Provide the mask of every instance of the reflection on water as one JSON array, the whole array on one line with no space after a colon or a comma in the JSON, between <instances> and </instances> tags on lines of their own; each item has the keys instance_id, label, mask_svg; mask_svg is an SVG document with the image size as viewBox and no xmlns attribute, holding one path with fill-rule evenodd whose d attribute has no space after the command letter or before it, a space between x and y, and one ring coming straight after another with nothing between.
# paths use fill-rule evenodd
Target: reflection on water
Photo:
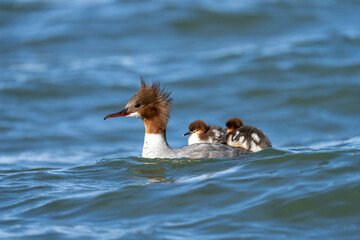
<instances>
[{"instance_id":1,"label":"reflection on water","mask_svg":"<svg viewBox=\"0 0 360 240\"><path fill-rule=\"evenodd\" d=\"M162 168L148 169L143 169L139 166L135 166L138 167L131 170L131 171L135 173L139 173L139 176L147 178L149 182L160 182L165 180L166 178L166 169Z\"/></svg>"}]
</instances>

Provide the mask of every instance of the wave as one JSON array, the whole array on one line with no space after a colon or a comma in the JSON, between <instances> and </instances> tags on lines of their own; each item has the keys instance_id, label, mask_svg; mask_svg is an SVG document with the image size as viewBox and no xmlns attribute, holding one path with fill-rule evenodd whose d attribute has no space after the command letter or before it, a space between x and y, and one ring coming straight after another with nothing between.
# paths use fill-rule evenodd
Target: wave
<instances>
[{"instance_id":1,"label":"wave","mask_svg":"<svg viewBox=\"0 0 360 240\"><path fill-rule=\"evenodd\" d=\"M327 141L310 144L309 148L312 150L318 151L327 150L344 151L353 150L360 150L360 136L356 136L348 139L334 140Z\"/></svg>"}]
</instances>

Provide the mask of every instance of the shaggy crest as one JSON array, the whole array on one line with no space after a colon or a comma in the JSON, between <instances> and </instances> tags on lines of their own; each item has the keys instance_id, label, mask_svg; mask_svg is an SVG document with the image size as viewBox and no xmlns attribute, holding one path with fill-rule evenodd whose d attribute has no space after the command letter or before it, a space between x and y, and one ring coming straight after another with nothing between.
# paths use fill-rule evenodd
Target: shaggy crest
<instances>
[{"instance_id":1,"label":"shaggy crest","mask_svg":"<svg viewBox=\"0 0 360 240\"><path fill-rule=\"evenodd\" d=\"M161 88L160 84L158 82L154 82L150 84L146 83L141 76L141 86L137 93L132 97L128 103L129 106L133 106L140 105L138 112L145 123L146 131L150 133L164 132L166 128L167 123L170 116L171 105L173 100L170 96L172 93L165 88ZM134 111L137 110L133 108L130 110Z\"/></svg>"},{"instance_id":2,"label":"shaggy crest","mask_svg":"<svg viewBox=\"0 0 360 240\"><path fill-rule=\"evenodd\" d=\"M141 78L141 86L140 88L133 98L137 98L138 101L145 105L151 105L157 108L158 111L162 113L166 113L168 119L169 117L169 113L171 109L171 105L173 100L174 99L169 96L171 95L171 91L169 91L165 88L160 88L160 83L154 81L151 85L146 83L142 77Z\"/></svg>"}]
</instances>

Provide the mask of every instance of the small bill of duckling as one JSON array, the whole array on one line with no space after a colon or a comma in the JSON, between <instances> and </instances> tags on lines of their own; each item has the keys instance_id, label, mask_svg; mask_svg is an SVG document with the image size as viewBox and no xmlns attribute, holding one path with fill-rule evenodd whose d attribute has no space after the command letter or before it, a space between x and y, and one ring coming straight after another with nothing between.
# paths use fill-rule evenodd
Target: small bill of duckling
<instances>
[{"instance_id":1,"label":"small bill of duckling","mask_svg":"<svg viewBox=\"0 0 360 240\"><path fill-rule=\"evenodd\" d=\"M225 144L226 142L226 134L225 130L218 126L211 125L207 125L204 121L200 120L199 120L192 122L189 126L189 131L184 134L183 135L183 136L190 135L188 139L188 145L199 143L218 143Z\"/></svg>"},{"instance_id":2,"label":"small bill of duckling","mask_svg":"<svg viewBox=\"0 0 360 240\"><path fill-rule=\"evenodd\" d=\"M226 142L229 146L241 148L254 152L257 152L263 149L267 148L272 147L271 143L267 136L258 128L252 126L244 125L242 121L238 118L230 118L226 123L227 130L226 131Z\"/></svg>"}]
</instances>

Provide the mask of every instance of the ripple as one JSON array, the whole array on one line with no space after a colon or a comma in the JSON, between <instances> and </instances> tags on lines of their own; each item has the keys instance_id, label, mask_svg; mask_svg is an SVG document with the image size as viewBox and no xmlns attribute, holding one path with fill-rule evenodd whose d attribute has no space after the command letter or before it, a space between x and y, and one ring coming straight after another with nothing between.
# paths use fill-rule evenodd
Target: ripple
<instances>
[{"instance_id":1,"label":"ripple","mask_svg":"<svg viewBox=\"0 0 360 240\"><path fill-rule=\"evenodd\" d=\"M117 0L95 1L24 0L14 1L5 0L0 2L0 80L0 167L0 234L3 238L30 239L111 239L115 237L127 239L232 239L236 238L257 239L337 238L356 239L359 234L357 223L359 214L359 151L360 145L358 125L359 79L359 52L360 34L358 26L359 5L354 1L333 1L320 2L283 0L230 1L158 1L154 2ZM144 132L141 120L126 118L103 122L103 116L122 107L138 88L140 74L149 81L158 80L172 90L175 101L168 132L169 143L179 148L187 143L181 135L192 120L199 119L222 126L229 117L240 116L246 124L260 127L267 133L275 147L238 159L146 159L138 157L141 153Z\"/></svg>"}]
</instances>

